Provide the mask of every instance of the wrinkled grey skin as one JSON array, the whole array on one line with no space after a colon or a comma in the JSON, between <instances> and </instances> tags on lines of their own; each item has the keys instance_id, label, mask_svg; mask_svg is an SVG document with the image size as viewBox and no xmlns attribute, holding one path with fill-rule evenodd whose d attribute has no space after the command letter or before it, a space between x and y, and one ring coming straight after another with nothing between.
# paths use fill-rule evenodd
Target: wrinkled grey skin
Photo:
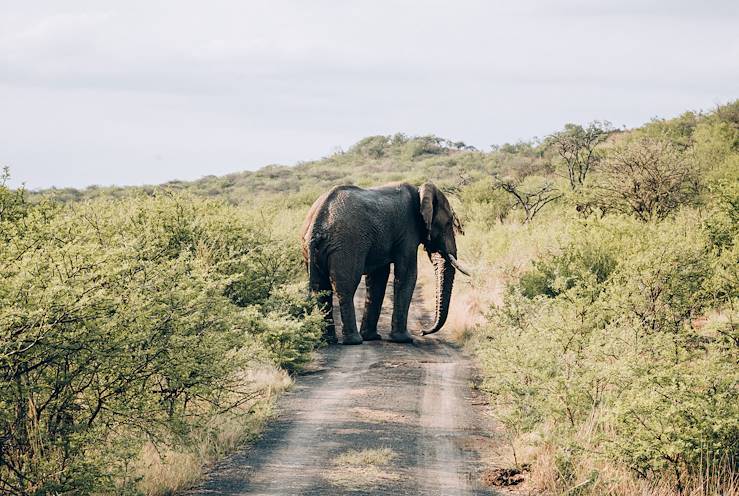
<instances>
[{"instance_id":1,"label":"wrinkled grey skin","mask_svg":"<svg viewBox=\"0 0 739 496\"><path fill-rule=\"evenodd\" d=\"M304 259L307 265L311 292L318 295L327 320L326 339L333 344L337 342L332 313L332 292L337 295L342 318L344 344L360 344L364 340L380 339L377 326L390 269L390 264L394 264L394 300L390 338L394 342L411 342L412 338L407 328L408 311L417 276L417 253L419 244L423 244L435 268L437 278L435 322L424 334L438 331L446 321L455 273L451 260L458 257L454 232L459 226L447 198L432 184L427 182L419 188L404 182L371 189L348 186L335 187L316 200L306 218L301 234ZM363 274L366 274L367 293L361 331L357 331L353 297Z\"/></svg>"}]
</instances>

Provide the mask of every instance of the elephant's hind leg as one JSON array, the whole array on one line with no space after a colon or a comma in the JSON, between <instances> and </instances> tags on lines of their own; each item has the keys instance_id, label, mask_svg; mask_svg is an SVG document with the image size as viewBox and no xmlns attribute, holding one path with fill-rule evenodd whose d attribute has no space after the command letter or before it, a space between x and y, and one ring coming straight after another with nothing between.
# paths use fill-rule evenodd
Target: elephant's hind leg
<instances>
[{"instance_id":1,"label":"elephant's hind leg","mask_svg":"<svg viewBox=\"0 0 739 496\"><path fill-rule=\"evenodd\" d=\"M361 278L361 272L355 277L338 279L332 275L334 290L339 302L342 324L343 344L361 344L363 340L357 329L355 309L353 300L358 285Z\"/></svg>"},{"instance_id":2,"label":"elephant's hind leg","mask_svg":"<svg viewBox=\"0 0 739 496\"><path fill-rule=\"evenodd\" d=\"M377 330L377 325L381 310L387 283L389 277L390 265L376 269L376 270L366 275L365 278L367 288L366 293L365 308L361 326L361 335L364 340L379 340L381 338Z\"/></svg>"},{"instance_id":3,"label":"elephant's hind leg","mask_svg":"<svg viewBox=\"0 0 739 496\"><path fill-rule=\"evenodd\" d=\"M333 295L331 285L328 277L316 277L316 280L310 281L311 293L316 297L319 307L323 313L325 326L324 333L324 338L328 344L336 344L338 343L333 316Z\"/></svg>"}]
</instances>

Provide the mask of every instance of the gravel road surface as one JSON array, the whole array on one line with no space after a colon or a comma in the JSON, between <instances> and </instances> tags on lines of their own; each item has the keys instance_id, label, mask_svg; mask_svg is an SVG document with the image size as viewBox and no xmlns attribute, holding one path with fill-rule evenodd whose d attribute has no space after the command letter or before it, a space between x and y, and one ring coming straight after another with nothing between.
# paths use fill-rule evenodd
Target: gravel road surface
<instances>
[{"instance_id":1,"label":"gravel road surface","mask_svg":"<svg viewBox=\"0 0 739 496\"><path fill-rule=\"evenodd\" d=\"M474 371L470 360L453 346L443 342L443 329L438 335L416 338L414 344L399 344L383 341L366 342L357 346L332 346L319 351L315 362L278 401L278 413L257 442L214 466L199 486L185 493L189 495L401 495L485 495L497 493L480 482L484 467L479 450L494 443L491 422L484 413L480 397L471 387ZM416 330L432 319L422 311L421 292L416 290L408 328ZM379 327L380 333L387 337L392 294L391 279ZM364 297L363 283L356 297L357 313L361 316Z\"/></svg>"}]
</instances>

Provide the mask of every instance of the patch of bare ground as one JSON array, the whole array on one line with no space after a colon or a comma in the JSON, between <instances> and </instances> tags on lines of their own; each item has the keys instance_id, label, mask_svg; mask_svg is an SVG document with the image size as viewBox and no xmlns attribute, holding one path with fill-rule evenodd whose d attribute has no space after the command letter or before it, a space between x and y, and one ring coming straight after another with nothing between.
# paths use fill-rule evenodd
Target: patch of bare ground
<instances>
[{"instance_id":1,"label":"patch of bare ground","mask_svg":"<svg viewBox=\"0 0 739 496\"><path fill-rule=\"evenodd\" d=\"M351 413L356 416L356 418L375 423L385 423L389 422L396 423L407 423L412 421L409 415L390 410L383 410L364 407L355 407L350 410Z\"/></svg>"}]
</instances>

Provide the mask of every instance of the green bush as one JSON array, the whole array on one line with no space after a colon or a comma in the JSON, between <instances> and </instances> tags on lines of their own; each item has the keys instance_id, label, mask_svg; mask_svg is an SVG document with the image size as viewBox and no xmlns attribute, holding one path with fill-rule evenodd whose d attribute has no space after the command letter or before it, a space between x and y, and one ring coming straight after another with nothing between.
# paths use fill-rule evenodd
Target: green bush
<instances>
[{"instance_id":1,"label":"green bush","mask_svg":"<svg viewBox=\"0 0 739 496\"><path fill-rule=\"evenodd\" d=\"M721 261L699 219L689 214L661 224L643 224L618 217L579 225L558 253L539 260L508 293L502 307L492 310L490 324L479 341L478 352L485 370L485 389L491 394L504 425L514 432L542 432L546 441L580 462L598 453L646 477L667 473L700 475L711 464L739 457L739 375L739 345L733 325L720 319L704 327L696 324L705 313L717 307L731 313L739 294L735 236L731 243L731 264ZM731 273L730 284L721 270ZM717 289L716 280L725 284Z\"/></svg>"},{"instance_id":2,"label":"green bush","mask_svg":"<svg viewBox=\"0 0 739 496\"><path fill-rule=\"evenodd\" d=\"M663 219L683 206L695 205L698 201L703 179L692 155L684 152L665 137L651 138L642 137L629 140L614 147L599 164L599 171L595 178L595 183L591 191L595 203L604 213L613 212L632 215L643 221Z\"/></svg>"},{"instance_id":3,"label":"green bush","mask_svg":"<svg viewBox=\"0 0 739 496\"><path fill-rule=\"evenodd\" d=\"M502 222L507 218L513 207L512 199L509 194L499 188L497 188L492 178L484 178L469 185L461 191L460 197L465 207L464 216L481 222L489 229L497 224Z\"/></svg>"},{"instance_id":4,"label":"green bush","mask_svg":"<svg viewBox=\"0 0 739 496\"><path fill-rule=\"evenodd\" d=\"M530 298L540 295L555 297L562 293L577 287L585 291L594 288L598 289L605 282L616 267L618 254L611 247L607 247L600 243L585 239L580 239L562 248L560 253L533 261L533 268L522 274L519 283L522 294Z\"/></svg>"},{"instance_id":5,"label":"green bush","mask_svg":"<svg viewBox=\"0 0 739 496\"><path fill-rule=\"evenodd\" d=\"M305 314L300 319L277 312L273 312L263 315L256 311L252 310L248 326L249 332L254 335L267 350L269 358L277 365L291 372L299 370L309 359L309 354L316 346L323 334L323 314L316 309L309 314Z\"/></svg>"},{"instance_id":6,"label":"green bush","mask_svg":"<svg viewBox=\"0 0 739 496\"><path fill-rule=\"evenodd\" d=\"M215 416L253 398L241 372L256 360L269 359L291 370L300 365L319 340L322 322L308 305L301 314L290 314L278 305L266 312L258 305L279 298L280 288L296 277L292 254L254 225L238 211L221 203L167 194L64 206L42 203L26 208L23 197L0 187L0 201L5 204L0 222L0 379L0 491L10 494L87 493L120 489L127 461L143 441L174 444L187 442L188 432Z\"/></svg>"}]
</instances>

